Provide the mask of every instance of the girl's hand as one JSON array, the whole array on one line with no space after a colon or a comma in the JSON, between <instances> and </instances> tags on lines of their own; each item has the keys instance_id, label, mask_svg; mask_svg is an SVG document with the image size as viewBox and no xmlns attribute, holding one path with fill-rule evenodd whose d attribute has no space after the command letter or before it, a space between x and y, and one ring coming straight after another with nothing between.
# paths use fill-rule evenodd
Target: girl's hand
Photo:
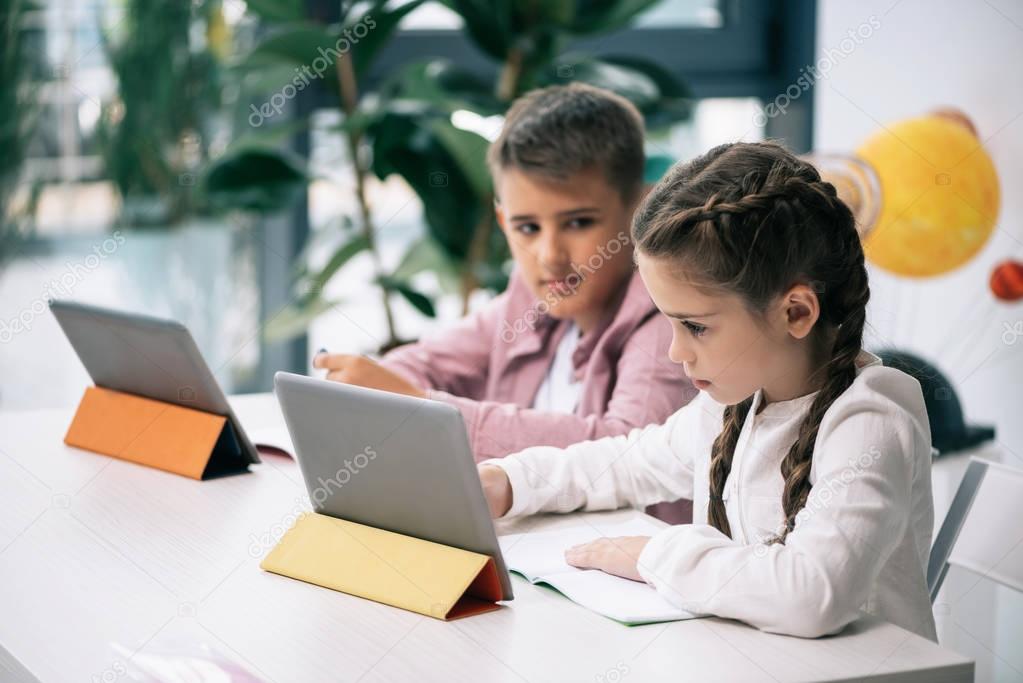
<instances>
[{"instance_id":1,"label":"girl's hand","mask_svg":"<svg viewBox=\"0 0 1023 683\"><path fill-rule=\"evenodd\" d=\"M503 516L512 506L512 491L509 479L503 468L492 465L478 465L478 471L483 489L490 511L491 517L495 519Z\"/></svg>"},{"instance_id":2,"label":"girl's hand","mask_svg":"<svg viewBox=\"0 0 1023 683\"><path fill-rule=\"evenodd\" d=\"M607 573L640 582L644 581L637 569L638 558L651 538L644 536L604 538L570 548L565 553L566 563L581 569L597 569Z\"/></svg>"},{"instance_id":3,"label":"girl's hand","mask_svg":"<svg viewBox=\"0 0 1023 683\"><path fill-rule=\"evenodd\" d=\"M375 361L366 357L357 355L318 353L313 360L313 367L328 370L326 377L329 380L422 398L426 398L426 393L397 374L385 368Z\"/></svg>"}]
</instances>

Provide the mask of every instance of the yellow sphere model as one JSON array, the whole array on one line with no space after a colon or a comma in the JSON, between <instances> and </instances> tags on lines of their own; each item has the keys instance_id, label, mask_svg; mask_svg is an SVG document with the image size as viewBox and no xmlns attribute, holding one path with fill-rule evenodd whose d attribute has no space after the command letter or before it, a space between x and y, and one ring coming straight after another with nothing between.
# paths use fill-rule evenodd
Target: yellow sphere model
<instances>
[{"instance_id":1,"label":"yellow sphere model","mask_svg":"<svg viewBox=\"0 0 1023 683\"><path fill-rule=\"evenodd\" d=\"M965 263L979 251L991 235L998 216L1000 197L997 175L993 164L966 118L957 112L941 111L927 116L902 121L872 136L857 151L857 155L873 167L879 178L883 205L876 226L864 242L866 257L882 268L904 276L927 277L945 273Z\"/></svg>"}]
</instances>

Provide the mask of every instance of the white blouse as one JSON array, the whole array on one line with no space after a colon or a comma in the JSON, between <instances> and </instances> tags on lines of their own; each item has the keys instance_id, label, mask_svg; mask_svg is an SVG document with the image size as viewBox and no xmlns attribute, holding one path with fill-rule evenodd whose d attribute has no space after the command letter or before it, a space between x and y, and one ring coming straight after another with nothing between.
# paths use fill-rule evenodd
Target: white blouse
<instances>
[{"instance_id":1,"label":"white blouse","mask_svg":"<svg viewBox=\"0 0 1023 683\"><path fill-rule=\"evenodd\" d=\"M532 408L539 411L573 414L577 408L581 394L582 382L575 378L575 370L572 358L581 336L579 328L573 323L562 337L543 381L533 401Z\"/></svg>"},{"instance_id":2,"label":"white blouse","mask_svg":"<svg viewBox=\"0 0 1023 683\"><path fill-rule=\"evenodd\" d=\"M933 524L930 432L919 382L905 373L883 366L877 357L865 352L859 357L857 379L825 412L816 438L810 477L812 487L807 504L784 544L765 544L785 523L781 500L784 483L779 467L815 394L767 405L757 414L762 397L758 390L740 435L723 495L733 539L707 524L709 459L712 443L721 430L723 407L703 392L662 424L639 428L626 435L575 444L567 448L533 447L504 458L485 461L507 471L514 499L508 515L610 509L687 498L694 499L694 524L669 527L653 536L638 559L639 573L667 599L686 611L741 620L766 631L809 637L835 633L856 618L861 609L935 641L936 635L925 578Z\"/></svg>"}]
</instances>

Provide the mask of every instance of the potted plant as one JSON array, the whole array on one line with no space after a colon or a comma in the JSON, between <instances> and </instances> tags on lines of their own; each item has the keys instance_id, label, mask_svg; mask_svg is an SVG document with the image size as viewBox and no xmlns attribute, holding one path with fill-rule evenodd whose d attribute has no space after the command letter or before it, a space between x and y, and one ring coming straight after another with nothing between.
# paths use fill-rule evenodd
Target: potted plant
<instances>
[{"instance_id":1,"label":"potted plant","mask_svg":"<svg viewBox=\"0 0 1023 683\"><path fill-rule=\"evenodd\" d=\"M31 228L31 195L28 201L19 201L19 192L22 188L22 169L28 145L37 121L38 109L34 94L36 90L33 86L34 71L40 60L41 46L32 46L30 36L24 29L24 17L37 6L23 0L0 0L0 149L4 150L0 157L0 266L10 257Z\"/></svg>"},{"instance_id":2,"label":"potted plant","mask_svg":"<svg viewBox=\"0 0 1023 683\"><path fill-rule=\"evenodd\" d=\"M322 268L311 270L303 262L296 272L296 301L283 324L268 329L268 335L283 336L301 333L312 319L335 304L323 297L324 286L356 255L366 250L373 260L388 327L384 349L399 343L390 297L400 295L426 316L434 315L433 301L411 285L413 276L426 270L435 273L444 291L461 297L463 311L476 288L503 289L506 283L507 249L493 217L493 191L484 159L489 139L483 125L502 115L512 99L532 87L578 80L615 90L635 102L653 127L689 117L688 91L656 64L625 58L611 58L564 52L573 40L621 29L656 1L562 2L448 0L444 3L463 18L467 35L492 62L498 77L491 83L459 65L428 57L398 68L370 92L361 84L367 70L402 18L421 4L421 0L390 6L379 0L354 13L351 3L341 2L339 22L325 23L307 15L299 3L260 0L249 4L271 28L244 62L252 69L286 64L298 74L330 55L331 78L316 79L333 94L342 118L340 129L352 161L357 213L341 220L353 229ZM303 178L303 163L269 146L245 140L210 166L205 190L225 205L261 211L279 210L287 192L263 190L290 187ZM395 269L385 272L376 248L376 228L365 185L370 175L382 180L398 174L423 202L425 237L411 245ZM278 108L265 104L251 116L273 118Z\"/></svg>"},{"instance_id":3,"label":"potted plant","mask_svg":"<svg viewBox=\"0 0 1023 683\"><path fill-rule=\"evenodd\" d=\"M119 222L126 227L139 228L172 226L208 212L196 190L196 173L209 161L211 144L223 107L221 59L226 50L226 29L220 0L198 0L183 3L148 0L128 0L117 9L123 13L102 32L104 50L117 82L115 96L103 105L97 132L106 177L114 183L122 200Z\"/></svg>"}]
</instances>

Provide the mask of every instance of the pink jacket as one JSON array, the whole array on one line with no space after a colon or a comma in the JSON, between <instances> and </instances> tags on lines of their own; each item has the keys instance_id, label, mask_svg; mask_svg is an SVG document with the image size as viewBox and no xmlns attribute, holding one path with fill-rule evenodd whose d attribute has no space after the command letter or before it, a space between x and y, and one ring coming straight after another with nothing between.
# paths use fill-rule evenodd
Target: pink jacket
<instances>
[{"instance_id":1,"label":"pink jacket","mask_svg":"<svg viewBox=\"0 0 1023 683\"><path fill-rule=\"evenodd\" d=\"M671 339L670 323L657 312L638 274L633 274L614 309L596 328L582 338L572 358L577 379L583 381L580 401L574 414L543 412L529 408L548 371L559 343L570 323L537 313L538 301L516 271L506 291L481 310L436 335L390 352L381 363L429 392L432 398L450 403L462 412L476 460L502 456L536 445L566 446L577 442L626 433L633 428L662 422L697 394L681 368L669 361L667 354Z\"/></svg>"}]
</instances>

